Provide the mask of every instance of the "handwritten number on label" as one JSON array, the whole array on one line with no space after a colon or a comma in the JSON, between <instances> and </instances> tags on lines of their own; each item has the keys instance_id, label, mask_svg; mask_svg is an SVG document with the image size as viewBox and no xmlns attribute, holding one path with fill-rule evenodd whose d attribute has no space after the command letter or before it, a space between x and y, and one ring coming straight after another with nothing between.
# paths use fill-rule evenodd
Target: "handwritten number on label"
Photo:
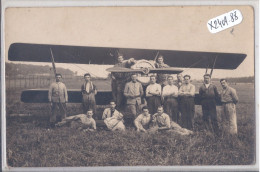
<instances>
[{"instance_id":1,"label":"handwritten number on label","mask_svg":"<svg viewBox=\"0 0 260 172\"><path fill-rule=\"evenodd\" d=\"M238 20L238 16L236 15L236 11L234 11L235 20Z\"/></svg>"},{"instance_id":2,"label":"handwritten number on label","mask_svg":"<svg viewBox=\"0 0 260 172\"><path fill-rule=\"evenodd\" d=\"M226 25L228 25L228 21L226 15L222 20L220 19L216 19L214 22L214 27L212 24L212 20L211 23L207 23L211 26L211 30L213 29L217 29L219 25L221 27L222 27ZM231 22L235 22L233 21L238 20L238 17L236 15L236 11L233 12L235 13L230 13L231 21Z\"/></svg>"},{"instance_id":3,"label":"handwritten number on label","mask_svg":"<svg viewBox=\"0 0 260 172\"><path fill-rule=\"evenodd\" d=\"M229 24L228 23L228 22L226 17L225 16L223 20L220 20L218 19L214 21L214 27L211 20L211 23L207 23L211 26L211 31L212 29L212 28L217 29L219 25L221 27L222 27Z\"/></svg>"},{"instance_id":4,"label":"handwritten number on label","mask_svg":"<svg viewBox=\"0 0 260 172\"><path fill-rule=\"evenodd\" d=\"M238 10L234 10L232 11L231 11L222 15L212 19L208 21L207 26L208 24L208 28L211 33L216 33L220 31L228 28L238 24L242 21L242 15L240 11Z\"/></svg>"},{"instance_id":5,"label":"handwritten number on label","mask_svg":"<svg viewBox=\"0 0 260 172\"><path fill-rule=\"evenodd\" d=\"M230 13L232 23L233 21L234 23L233 13Z\"/></svg>"}]
</instances>

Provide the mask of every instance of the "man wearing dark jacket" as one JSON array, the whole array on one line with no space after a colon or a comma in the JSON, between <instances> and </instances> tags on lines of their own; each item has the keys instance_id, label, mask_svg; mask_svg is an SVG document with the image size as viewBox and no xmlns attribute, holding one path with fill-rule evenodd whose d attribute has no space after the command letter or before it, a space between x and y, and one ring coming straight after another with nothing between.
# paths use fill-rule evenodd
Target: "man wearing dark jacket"
<instances>
[{"instance_id":1,"label":"man wearing dark jacket","mask_svg":"<svg viewBox=\"0 0 260 172\"><path fill-rule=\"evenodd\" d=\"M211 84L210 79L211 81L211 77L210 74L205 74L204 77L204 84L200 87L199 92L199 94L201 98L201 102L203 115L203 119L205 126L207 130L211 130L211 126L212 126L213 132L216 134L218 134L219 130L218 122L217 121L216 102L216 101L219 97L219 94L215 85Z\"/></svg>"}]
</instances>

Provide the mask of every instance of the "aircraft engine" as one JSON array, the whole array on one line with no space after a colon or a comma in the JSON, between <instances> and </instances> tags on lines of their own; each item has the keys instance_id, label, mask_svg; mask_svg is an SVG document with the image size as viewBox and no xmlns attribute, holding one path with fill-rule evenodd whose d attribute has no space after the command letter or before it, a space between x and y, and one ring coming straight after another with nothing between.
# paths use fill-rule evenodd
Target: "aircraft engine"
<instances>
[{"instance_id":1,"label":"aircraft engine","mask_svg":"<svg viewBox=\"0 0 260 172\"><path fill-rule=\"evenodd\" d=\"M155 68L155 61L150 61L146 60L142 59L144 60L137 60L137 62L130 68L135 69L143 69L143 73L139 74L137 74L138 78L137 78L139 82L140 82L145 85L149 84L150 80L150 76L153 74L149 73L149 69L154 68Z\"/></svg>"}]
</instances>

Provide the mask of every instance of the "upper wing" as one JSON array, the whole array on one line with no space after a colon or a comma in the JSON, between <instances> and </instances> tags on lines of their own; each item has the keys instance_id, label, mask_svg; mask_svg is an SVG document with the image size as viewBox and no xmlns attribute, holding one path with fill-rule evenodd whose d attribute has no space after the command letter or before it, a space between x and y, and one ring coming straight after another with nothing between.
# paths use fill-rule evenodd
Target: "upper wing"
<instances>
[{"instance_id":1,"label":"upper wing","mask_svg":"<svg viewBox=\"0 0 260 172\"><path fill-rule=\"evenodd\" d=\"M214 68L219 69L235 69L242 63L246 56L246 54L228 53L206 52L185 51L165 50L136 49L124 48L97 47L56 45L38 44L15 43L10 46L8 54L8 59L11 61L19 61L42 62L50 62L51 55L50 50L52 48L53 55L56 63L69 63L92 64L115 64L116 61L115 54L119 52L123 54L126 59L130 58L134 58L137 60L143 59L150 60L155 60L155 57L158 51L164 56L165 63L172 67L191 68L212 68L215 61Z\"/></svg>"},{"instance_id":2,"label":"upper wing","mask_svg":"<svg viewBox=\"0 0 260 172\"><path fill-rule=\"evenodd\" d=\"M88 63L95 64L115 64L115 60L113 56L111 56L111 51L113 50L109 48L89 47L75 46L55 45L35 44L15 43L10 46L8 53L8 59L11 61L18 61L41 62L51 62L51 54L50 49L52 50L55 62L56 63L69 63L90 64Z\"/></svg>"}]
</instances>

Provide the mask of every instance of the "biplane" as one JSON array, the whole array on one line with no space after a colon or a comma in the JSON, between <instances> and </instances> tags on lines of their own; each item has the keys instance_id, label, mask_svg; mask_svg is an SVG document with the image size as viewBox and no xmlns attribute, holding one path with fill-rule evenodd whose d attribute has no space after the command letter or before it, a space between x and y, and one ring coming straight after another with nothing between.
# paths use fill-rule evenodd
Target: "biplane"
<instances>
[{"instance_id":1,"label":"biplane","mask_svg":"<svg viewBox=\"0 0 260 172\"><path fill-rule=\"evenodd\" d=\"M181 68L206 68L206 74L210 68L211 75L214 69L227 69L232 70L237 68L247 56L246 54L232 53L206 52L167 50L141 49L122 48L104 47L76 46L60 45L38 44L18 43L14 43L9 47L8 56L8 60L11 61L36 62L48 62L63 63L91 64L108 65L114 65L116 62L115 52L123 54L125 59L134 58L137 62L136 68L115 68L115 67L107 69L110 72L126 72L130 73L132 72L139 73L141 77L148 77L148 73L165 74L177 74L183 71ZM21 101L27 103L48 103L48 89L30 89L28 90L24 90L21 95ZM112 91L102 90L98 90L96 97L96 103L99 105L107 105L112 98ZM68 96L69 98L68 103L82 103L82 97L80 89L77 90L73 89L68 89ZM156 68L152 65L156 59L158 52L164 56L164 62L170 66L169 68ZM195 98L195 104L200 105L200 98L197 92ZM218 102L216 103L219 105L222 103Z\"/></svg>"}]
</instances>

